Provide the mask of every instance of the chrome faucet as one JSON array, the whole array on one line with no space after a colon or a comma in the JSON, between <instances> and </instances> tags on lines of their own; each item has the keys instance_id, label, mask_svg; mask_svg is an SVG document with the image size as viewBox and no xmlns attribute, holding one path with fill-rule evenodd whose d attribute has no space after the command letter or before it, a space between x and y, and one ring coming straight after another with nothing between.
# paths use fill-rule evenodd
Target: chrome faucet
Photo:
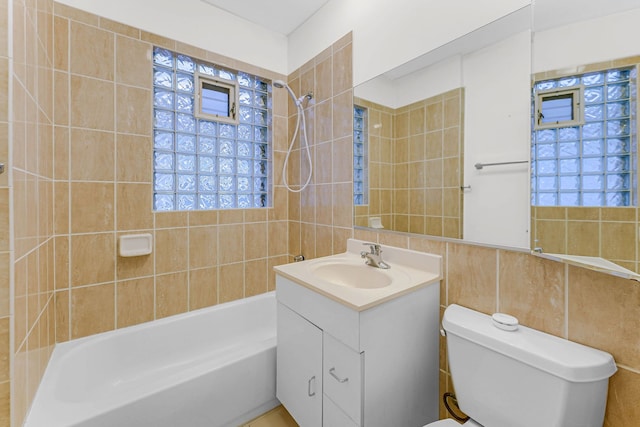
<instances>
[{"instance_id":1,"label":"chrome faucet","mask_svg":"<svg viewBox=\"0 0 640 427\"><path fill-rule=\"evenodd\" d=\"M370 247L370 252L362 251L361 253L361 257L366 260L365 263L370 266L383 269L388 269L391 267L382 260L382 250L379 244L372 243L364 243L362 244Z\"/></svg>"}]
</instances>

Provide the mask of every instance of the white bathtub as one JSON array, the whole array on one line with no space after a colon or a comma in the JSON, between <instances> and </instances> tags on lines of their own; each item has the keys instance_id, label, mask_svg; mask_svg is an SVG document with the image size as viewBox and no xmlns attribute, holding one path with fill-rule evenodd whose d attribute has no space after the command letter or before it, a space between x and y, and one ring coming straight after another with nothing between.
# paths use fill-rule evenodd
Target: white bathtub
<instances>
[{"instance_id":1,"label":"white bathtub","mask_svg":"<svg viewBox=\"0 0 640 427\"><path fill-rule=\"evenodd\" d=\"M275 294L266 294L60 344L55 348L25 423L25 427L193 427L236 426L276 406L275 387L276 307Z\"/></svg>"}]
</instances>

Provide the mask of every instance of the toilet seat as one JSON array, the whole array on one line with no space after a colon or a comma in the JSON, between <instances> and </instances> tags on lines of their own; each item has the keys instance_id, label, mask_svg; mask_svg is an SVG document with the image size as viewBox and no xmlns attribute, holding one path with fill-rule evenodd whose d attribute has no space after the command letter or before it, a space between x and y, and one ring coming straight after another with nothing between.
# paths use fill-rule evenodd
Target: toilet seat
<instances>
[{"instance_id":1,"label":"toilet seat","mask_svg":"<svg viewBox=\"0 0 640 427\"><path fill-rule=\"evenodd\" d=\"M441 420L431 423L427 424L427 425L423 427L460 427L460 424L452 419L445 419ZM462 425L464 426L469 427L484 427L471 419L470 419Z\"/></svg>"},{"instance_id":2,"label":"toilet seat","mask_svg":"<svg viewBox=\"0 0 640 427\"><path fill-rule=\"evenodd\" d=\"M455 421L451 419L443 419L445 420L441 420L431 423L430 423L423 427L460 427L460 424Z\"/></svg>"}]
</instances>

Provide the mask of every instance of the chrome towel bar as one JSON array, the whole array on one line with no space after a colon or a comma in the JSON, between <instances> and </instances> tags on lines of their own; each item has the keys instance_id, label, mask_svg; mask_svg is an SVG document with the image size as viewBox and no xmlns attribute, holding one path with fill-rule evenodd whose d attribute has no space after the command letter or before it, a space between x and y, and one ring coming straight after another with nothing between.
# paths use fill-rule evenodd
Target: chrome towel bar
<instances>
[{"instance_id":1,"label":"chrome towel bar","mask_svg":"<svg viewBox=\"0 0 640 427\"><path fill-rule=\"evenodd\" d=\"M480 170L487 166L494 166L503 165L516 164L529 163L529 161L528 160L524 160L522 161L512 161L508 162L488 163L477 163L474 165L477 170Z\"/></svg>"}]
</instances>

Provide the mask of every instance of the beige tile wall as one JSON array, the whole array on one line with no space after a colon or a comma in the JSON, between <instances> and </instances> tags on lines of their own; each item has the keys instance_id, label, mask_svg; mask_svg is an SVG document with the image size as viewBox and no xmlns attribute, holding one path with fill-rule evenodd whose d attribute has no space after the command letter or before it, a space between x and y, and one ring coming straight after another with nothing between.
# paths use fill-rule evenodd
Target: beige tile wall
<instances>
[{"instance_id":1,"label":"beige tile wall","mask_svg":"<svg viewBox=\"0 0 640 427\"><path fill-rule=\"evenodd\" d=\"M28 406L34 395L55 342L53 292L54 287L53 186L53 25L53 2L49 0L31 1L17 0L11 2L13 16L7 16L8 2L4 2L0 8L3 35L1 44L0 63L2 70L2 102L0 122L2 162L8 163L8 171L0 177L0 191L4 192L0 199L0 257L2 264L0 271L2 287L0 298L0 399L0 425L8 426L12 417L14 425L20 425ZM9 295L11 265L13 269L13 305L14 327L10 329L9 315L10 304ZM9 74L7 67L7 40L13 44L13 72ZM12 410L9 409L9 376L13 380ZM10 206L7 184L13 189L12 203ZM13 252L9 239L9 228L13 228ZM12 85L12 99L7 101L8 85ZM6 123L9 107L13 114L12 122ZM8 37L7 30L11 21L14 32ZM9 223L9 208L12 204L13 222ZM7 151L10 143L12 157L8 160ZM13 354L8 350L13 339Z\"/></svg>"},{"instance_id":2,"label":"beige tile wall","mask_svg":"<svg viewBox=\"0 0 640 427\"><path fill-rule=\"evenodd\" d=\"M0 292L0 425L9 425L9 341L13 336L16 352L12 369L14 392L13 411L14 425L20 425L46 365L54 338L59 341L131 325L272 289L272 265L288 261L290 255L303 252L309 258L342 251L347 238L353 234L351 197L352 131L351 35L342 38L287 79L299 94L313 89L315 98L308 108L315 174L312 187L300 194L284 192L279 172L295 118L285 91L274 91L274 209L155 214L151 212L150 66L148 54L153 43L274 79L283 77L86 13L44 0L26 4L14 1L14 42L18 47L33 46L34 50L15 49L15 72L7 82L13 85L14 123L8 123L0 105L0 154L8 149L3 128L12 127L13 139L14 253L9 250L7 203L0 204L0 264L0 282L6 289ZM420 236L355 230L356 238L443 254L446 268L441 307L456 302L489 313L499 309L517 315L524 324L612 352L621 370L612 378L606 427L632 427L640 415L637 401L640 388L640 367L635 346L640 316L640 289L636 283L535 258L528 254L430 239ZM156 243L153 256L127 259L116 257L118 235L142 231L153 233ZM14 259L15 327L9 331L7 290ZM451 387L443 345L441 349L441 388L445 390ZM301 171L291 166L290 182L299 182ZM105 61L102 67L84 59L94 56L93 46L100 54L93 60ZM9 192L5 175L0 175L0 192ZM0 42L0 71L8 54ZM292 165L301 164L299 147L292 157ZM86 93L105 98L100 107ZM124 111L127 105L136 105L137 116ZM0 7L0 17L6 16L6 8Z\"/></svg>"},{"instance_id":3,"label":"beige tile wall","mask_svg":"<svg viewBox=\"0 0 640 427\"><path fill-rule=\"evenodd\" d=\"M638 208L632 207L600 208L596 207L532 207L532 247L540 247L547 253L554 253L601 257L612 261L630 270L638 272L640 257L638 251L636 235L640 225L640 220L637 216Z\"/></svg>"},{"instance_id":4,"label":"beige tile wall","mask_svg":"<svg viewBox=\"0 0 640 427\"><path fill-rule=\"evenodd\" d=\"M449 304L458 304L489 314L499 311L515 315L522 324L551 334L610 352L616 360L618 371L610 380L605 427L632 427L637 425L640 409L637 403L640 398L640 354L637 349L640 338L640 286L638 282L535 257L526 252L498 249L401 233L376 233L356 228L355 238L421 251L439 254L443 257L444 278L441 284L441 314ZM440 393L453 390L446 357L446 341L440 340ZM444 418L448 415L441 403L440 416Z\"/></svg>"},{"instance_id":5,"label":"beige tile wall","mask_svg":"<svg viewBox=\"0 0 640 427\"><path fill-rule=\"evenodd\" d=\"M384 227L391 230L445 237L462 238L462 196L461 187L463 180L463 118L464 90L460 88L394 110L365 100L357 99L356 103L368 108L369 118L368 126L369 142L369 205L356 206L355 225L367 226L368 216L380 216Z\"/></svg>"},{"instance_id":6,"label":"beige tile wall","mask_svg":"<svg viewBox=\"0 0 640 427\"><path fill-rule=\"evenodd\" d=\"M56 204L54 221L56 266L55 296L56 306L56 339L60 342L168 316L264 292L275 287L269 269L288 260L287 233L287 198L279 184L274 191L272 209L155 213L152 209L152 47L156 45L271 79L279 79L283 76L56 3L55 8L55 86L56 90L54 188ZM274 169L281 167L283 157L280 152L286 138L286 92L273 92L273 137L275 142ZM152 255L133 258L117 256L119 236L132 233L152 233L155 243Z\"/></svg>"},{"instance_id":7,"label":"beige tile wall","mask_svg":"<svg viewBox=\"0 0 640 427\"><path fill-rule=\"evenodd\" d=\"M9 199L10 195L9 170L13 163L9 161L9 113L10 103L8 87L13 84L14 78L10 76L8 32L7 24L10 18L8 12L9 0L0 3L0 64L0 162L5 164L6 172L0 175L0 425L7 425L10 418L10 362L11 356L10 335L10 278L11 265L13 255L11 251L10 240L10 208Z\"/></svg>"},{"instance_id":8,"label":"beige tile wall","mask_svg":"<svg viewBox=\"0 0 640 427\"><path fill-rule=\"evenodd\" d=\"M10 234L10 208L9 199L10 195L9 168L13 166L9 159L9 113L10 103L8 87L13 83L13 76L9 76L9 51L7 21L11 19L8 15L8 0L0 3L0 33L0 162L5 164L6 172L0 175L0 425L7 425L10 418L10 368L11 350L10 341L11 337L10 330L10 274L12 259L11 247L9 238Z\"/></svg>"},{"instance_id":9,"label":"beige tile wall","mask_svg":"<svg viewBox=\"0 0 640 427\"><path fill-rule=\"evenodd\" d=\"M460 88L408 105L397 110L395 117L395 160L394 223L393 230L436 236L458 238L462 237L462 192L460 188L462 184L462 142L464 91Z\"/></svg>"},{"instance_id":10,"label":"beige tile wall","mask_svg":"<svg viewBox=\"0 0 640 427\"><path fill-rule=\"evenodd\" d=\"M16 44L37 43L48 63L48 74L18 55L14 88L14 148L16 321L13 333L16 349L14 367L14 425L21 425L49 358L53 344L264 292L274 288L273 266L289 261L291 253L303 251L310 257L342 251L351 233L351 36L344 37L315 60L317 66L307 66L289 79L300 93L301 80L315 89L316 97L309 110L313 112L317 101L322 120L310 119L309 125L317 177L304 199L293 196L294 207L288 209L289 197L282 187L281 170L287 145L288 117L287 92L273 92L274 189L273 208L265 210L242 210L211 212L152 213L151 206L151 51L153 44L277 80L283 76L207 52L56 3L41 12L16 3L16 16L25 16L16 26ZM129 259L117 257L117 238L124 233L152 232L156 244L152 256ZM6 376L0 371L1 420L9 418L9 369L6 363ZM0 318L0 337L10 338L9 318ZM4 231L5 252L0 252L0 260L10 261L8 233ZM289 213L305 213L289 224ZM7 223L9 204L0 205ZM4 272L8 295L9 267Z\"/></svg>"},{"instance_id":11,"label":"beige tile wall","mask_svg":"<svg viewBox=\"0 0 640 427\"><path fill-rule=\"evenodd\" d=\"M350 32L290 75L287 81L297 95L313 92L314 98L306 104L305 112L307 120L308 137L313 164L313 176L310 185L300 193L289 193L289 250L291 254L302 254L308 259L346 251L346 240L352 236L353 206L352 174L353 147L352 36ZM308 176L308 161L298 138L289 164L288 181L296 189ZM289 139L294 135L296 107L289 100Z\"/></svg>"}]
</instances>

